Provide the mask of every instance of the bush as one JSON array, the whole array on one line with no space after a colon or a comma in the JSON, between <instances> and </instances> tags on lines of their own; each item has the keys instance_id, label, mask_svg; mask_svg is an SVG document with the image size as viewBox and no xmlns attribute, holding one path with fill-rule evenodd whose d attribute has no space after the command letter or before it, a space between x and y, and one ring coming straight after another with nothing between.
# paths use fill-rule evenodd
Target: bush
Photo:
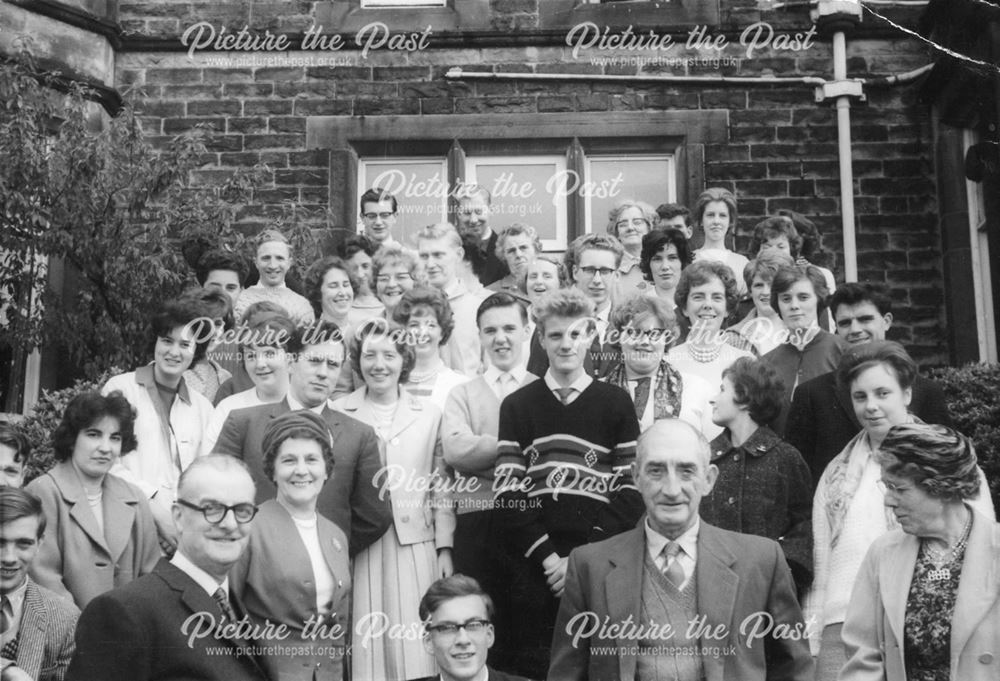
<instances>
[{"instance_id":1,"label":"bush","mask_svg":"<svg viewBox=\"0 0 1000 681\"><path fill-rule=\"evenodd\" d=\"M973 440L981 467L986 475L995 507L1000 510L1000 365L970 364L959 368L947 367L932 370L928 375L942 385L955 428Z\"/></svg>"},{"instance_id":2,"label":"bush","mask_svg":"<svg viewBox=\"0 0 1000 681\"><path fill-rule=\"evenodd\" d=\"M31 454L27 463L25 474L25 483L46 472L55 464L51 439L52 434L61 421L64 412L68 404L77 394L87 391L100 389L111 376L122 373L119 368L112 368L96 379L92 380L79 380L71 387L55 391L44 391L29 415L15 425L27 436L31 446Z\"/></svg>"}]
</instances>

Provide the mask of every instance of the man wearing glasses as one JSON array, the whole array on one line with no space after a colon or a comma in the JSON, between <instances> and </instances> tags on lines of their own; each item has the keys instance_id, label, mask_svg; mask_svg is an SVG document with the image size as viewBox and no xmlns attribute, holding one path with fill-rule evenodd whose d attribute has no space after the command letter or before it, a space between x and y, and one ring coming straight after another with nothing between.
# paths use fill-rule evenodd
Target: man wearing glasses
<instances>
[{"instance_id":1,"label":"man wearing glasses","mask_svg":"<svg viewBox=\"0 0 1000 681\"><path fill-rule=\"evenodd\" d=\"M427 681L527 681L522 677L506 674L490 668L486 664L488 651L493 644L495 635L492 622L493 602L473 578L458 574L433 582L421 600L418 612L425 626L424 642L425 650L434 656L440 670L439 677L430 677Z\"/></svg>"},{"instance_id":2,"label":"man wearing glasses","mask_svg":"<svg viewBox=\"0 0 1000 681\"><path fill-rule=\"evenodd\" d=\"M228 572L246 548L249 538L250 524L256 514L254 483L245 465L233 456L213 454L196 459L181 475L172 514L178 537L177 549L171 560L161 559L153 572L92 600L85 609L77 628L77 649L65 678L80 681L143 681L147 679L253 680L266 678L254 652L240 636L238 624L244 616L242 609L229 590Z\"/></svg>"},{"instance_id":3,"label":"man wearing glasses","mask_svg":"<svg viewBox=\"0 0 1000 681\"><path fill-rule=\"evenodd\" d=\"M377 187L367 190L360 199L361 218L364 226L364 234L369 239L379 248L394 244L398 245L391 232L396 224L396 217L398 210L397 200L393 195Z\"/></svg>"}]
</instances>

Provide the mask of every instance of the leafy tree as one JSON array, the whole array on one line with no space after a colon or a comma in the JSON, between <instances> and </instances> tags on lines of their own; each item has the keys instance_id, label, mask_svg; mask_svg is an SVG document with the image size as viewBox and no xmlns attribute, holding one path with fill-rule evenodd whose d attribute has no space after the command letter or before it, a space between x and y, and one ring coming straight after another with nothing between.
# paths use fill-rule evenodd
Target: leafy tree
<instances>
[{"instance_id":1,"label":"leafy tree","mask_svg":"<svg viewBox=\"0 0 1000 681\"><path fill-rule=\"evenodd\" d=\"M36 347L56 348L85 376L93 378L112 366L131 368L149 360L146 334L149 311L190 284L192 271L181 252L183 244L246 250L245 238L234 224L241 208L251 201L254 189L268 176L266 167L236 173L221 185L199 186L194 171L206 163L205 134L202 130L175 138L158 150L143 137L141 120L129 101L115 117L107 117L91 100L89 91L38 69L31 57L24 51L15 59L0 63L0 255L0 324L17 360ZM58 291L47 285L49 272L62 265L69 285ZM16 411L17 386L9 386L6 411Z\"/></svg>"}]
</instances>

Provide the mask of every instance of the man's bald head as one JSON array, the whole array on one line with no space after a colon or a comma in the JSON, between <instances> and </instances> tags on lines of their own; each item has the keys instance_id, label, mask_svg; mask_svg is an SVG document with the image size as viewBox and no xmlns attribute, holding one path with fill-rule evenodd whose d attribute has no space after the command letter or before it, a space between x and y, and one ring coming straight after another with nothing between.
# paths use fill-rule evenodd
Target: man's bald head
<instances>
[{"instance_id":1,"label":"man's bald head","mask_svg":"<svg viewBox=\"0 0 1000 681\"><path fill-rule=\"evenodd\" d=\"M658 420L639 437L637 445L637 465L640 466L644 455L652 449L667 445L688 445L692 450L701 454L700 459L706 469L710 462L711 452L709 443L702 433L687 422L680 419L672 418Z\"/></svg>"}]
</instances>

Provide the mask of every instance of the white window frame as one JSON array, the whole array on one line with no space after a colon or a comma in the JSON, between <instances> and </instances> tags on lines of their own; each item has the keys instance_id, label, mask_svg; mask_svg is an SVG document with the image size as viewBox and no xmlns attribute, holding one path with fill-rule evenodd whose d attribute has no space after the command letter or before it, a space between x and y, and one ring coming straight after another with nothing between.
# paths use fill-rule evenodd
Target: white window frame
<instances>
[{"instance_id":1,"label":"white window frame","mask_svg":"<svg viewBox=\"0 0 1000 681\"><path fill-rule=\"evenodd\" d=\"M593 176L591 164L595 161L621 161L625 162L638 159L645 160L667 160L667 203L676 203L676 171L677 163L675 154L587 154L585 158L585 173L584 182L590 181ZM592 196L588 195L585 199L584 218L584 225L588 233L592 233L593 218Z\"/></svg>"},{"instance_id":2,"label":"white window frame","mask_svg":"<svg viewBox=\"0 0 1000 681\"><path fill-rule=\"evenodd\" d=\"M966 180L972 270L976 316L979 321L977 325L977 337L980 362L993 363L998 362L998 354L991 275L989 236L986 227L985 203L982 183ZM965 152L980 141L979 134L969 129L963 131L963 140Z\"/></svg>"},{"instance_id":3,"label":"white window frame","mask_svg":"<svg viewBox=\"0 0 1000 681\"><path fill-rule=\"evenodd\" d=\"M477 177L477 171L480 166L501 165L520 165L555 166L555 173L560 174L565 177L567 170L567 161L565 155L550 154L552 155L515 155L466 156L464 179L467 184L478 184ZM554 239L540 239L544 252L563 251L568 247L568 208L569 196L564 196L562 200L555 203L556 215L556 235Z\"/></svg>"},{"instance_id":4,"label":"white window frame","mask_svg":"<svg viewBox=\"0 0 1000 681\"><path fill-rule=\"evenodd\" d=\"M360 206L360 200L365 191L380 185L376 183L377 178L381 176L383 170L369 180L368 163L376 163L380 165L389 164L395 165L401 169L408 165L437 164L446 187L450 190L448 186L448 170L447 157L431 156L412 156L398 157L367 156L358 158L357 175L357 195L354 202L354 206ZM440 198L440 203L442 220L447 220L448 211L448 192ZM387 189L395 196L399 205L405 205L407 197L397 191L393 191L394 187L388 185ZM359 234L364 234L364 225L359 210L356 229ZM430 224L430 218L425 223Z\"/></svg>"}]
</instances>

